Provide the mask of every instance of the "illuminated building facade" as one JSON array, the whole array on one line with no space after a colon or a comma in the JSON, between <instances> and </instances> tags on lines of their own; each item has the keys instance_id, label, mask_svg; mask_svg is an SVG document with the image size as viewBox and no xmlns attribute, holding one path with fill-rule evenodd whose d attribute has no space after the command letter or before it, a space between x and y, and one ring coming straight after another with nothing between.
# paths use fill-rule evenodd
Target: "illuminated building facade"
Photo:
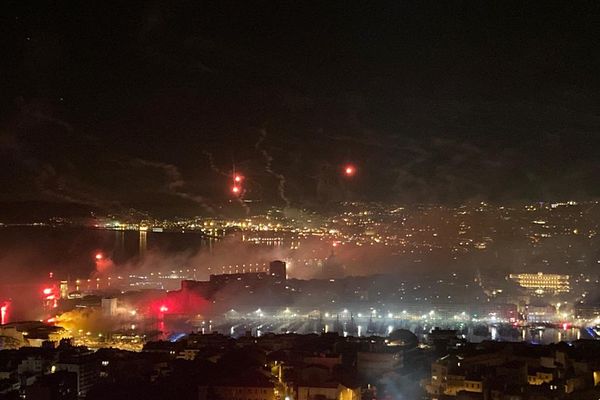
<instances>
[{"instance_id":1,"label":"illuminated building facade","mask_svg":"<svg viewBox=\"0 0 600 400\"><path fill-rule=\"evenodd\" d=\"M68 298L69 292L68 281L64 280L60 282L59 290L60 292L60 298L63 299L63 300Z\"/></svg>"},{"instance_id":2,"label":"illuminated building facade","mask_svg":"<svg viewBox=\"0 0 600 400\"><path fill-rule=\"evenodd\" d=\"M569 275L551 274L546 274L539 272L536 274L527 273L515 274L510 274L509 278L514 281L522 287L539 295L550 293L552 294L563 293L568 293L570 290Z\"/></svg>"},{"instance_id":3,"label":"illuminated building facade","mask_svg":"<svg viewBox=\"0 0 600 400\"><path fill-rule=\"evenodd\" d=\"M297 399L300 400L326 399L327 400L361 400L361 394L359 389L352 389L344 386L344 385L333 382L331 383L316 383L310 386L300 385L298 387Z\"/></svg>"}]
</instances>

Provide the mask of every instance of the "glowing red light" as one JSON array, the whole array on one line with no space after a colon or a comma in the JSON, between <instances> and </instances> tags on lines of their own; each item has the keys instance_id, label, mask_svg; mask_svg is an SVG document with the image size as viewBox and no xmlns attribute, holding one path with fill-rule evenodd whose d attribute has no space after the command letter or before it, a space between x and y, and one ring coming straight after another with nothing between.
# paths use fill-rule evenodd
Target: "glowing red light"
<instances>
[{"instance_id":1,"label":"glowing red light","mask_svg":"<svg viewBox=\"0 0 600 400\"><path fill-rule=\"evenodd\" d=\"M159 310L162 313L164 313L168 311L170 309L167 306L163 305L162 305Z\"/></svg>"},{"instance_id":2,"label":"glowing red light","mask_svg":"<svg viewBox=\"0 0 600 400\"><path fill-rule=\"evenodd\" d=\"M104 258L102 253L98 253L95 255L95 259L98 260L102 260Z\"/></svg>"},{"instance_id":3,"label":"glowing red light","mask_svg":"<svg viewBox=\"0 0 600 400\"><path fill-rule=\"evenodd\" d=\"M345 165L344 171L345 175L349 177L354 176L356 172L356 168L352 165L347 165L346 167Z\"/></svg>"},{"instance_id":4,"label":"glowing red light","mask_svg":"<svg viewBox=\"0 0 600 400\"><path fill-rule=\"evenodd\" d=\"M234 182L238 183L243 182L241 181L245 178L243 176L239 175L235 175L234 178Z\"/></svg>"},{"instance_id":5,"label":"glowing red light","mask_svg":"<svg viewBox=\"0 0 600 400\"><path fill-rule=\"evenodd\" d=\"M2 324L2 325L6 323L6 316L8 308L8 305L4 304L6 305L1 306L0 309L0 324Z\"/></svg>"},{"instance_id":6,"label":"glowing red light","mask_svg":"<svg viewBox=\"0 0 600 400\"><path fill-rule=\"evenodd\" d=\"M338 245L338 242L333 242L332 246L335 247L339 246Z\"/></svg>"},{"instance_id":7,"label":"glowing red light","mask_svg":"<svg viewBox=\"0 0 600 400\"><path fill-rule=\"evenodd\" d=\"M43 294L47 296L52 294L53 291L52 288L46 288L44 289L43 290Z\"/></svg>"},{"instance_id":8,"label":"glowing red light","mask_svg":"<svg viewBox=\"0 0 600 400\"><path fill-rule=\"evenodd\" d=\"M232 193L237 194L239 194L241 190L239 186L233 186L231 190L232 190Z\"/></svg>"},{"instance_id":9,"label":"glowing red light","mask_svg":"<svg viewBox=\"0 0 600 400\"><path fill-rule=\"evenodd\" d=\"M47 319L46 323L47 322L48 323L52 323L56 322L56 318L54 317Z\"/></svg>"}]
</instances>

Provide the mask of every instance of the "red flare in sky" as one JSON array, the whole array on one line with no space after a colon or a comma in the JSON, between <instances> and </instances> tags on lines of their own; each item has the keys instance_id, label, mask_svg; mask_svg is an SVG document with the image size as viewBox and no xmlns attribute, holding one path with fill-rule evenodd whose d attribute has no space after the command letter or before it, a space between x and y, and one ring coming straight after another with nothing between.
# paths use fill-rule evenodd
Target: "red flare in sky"
<instances>
[{"instance_id":1,"label":"red flare in sky","mask_svg":"<svg viewBox=\"0 0 600 400\"><path fill-rule=\"evenodd\" d=\"M103 259L104 258L102 253L98 253L95 255L95 259L99 261Z\"/></svg>"},{"instance_id":2,"label":"red flare in sky","mask_svg":"<svg viewBox=\"0 0 600 400\"><path fill-rule=\"evenodd\" d=\"M235 175L234 176L234 182L239 183L243 181L244 177L241 175L237 174Z\"/></svg>"},{"instance_id":3,"label":"red flare in sky","mask_svg":"<svg viewBox=\"0 0 600 400\"><path fill-rule=\"evenodd\" d=\"M352 165L346 165L344 168L344 173L347 177L351 177L355 175L356 171L356 168Z\"/></svg>"},{"instance_id":4,"label":"red flare in sky","mask_svg":"<svg viewBox=\"0 0 600 400\"><path fill-rule=\"evenodd\" d=\"M241 190L242 189L238 186L233 186L231 189L232 193L236 195L240 194Z\"/></svg>"}]
</instances>

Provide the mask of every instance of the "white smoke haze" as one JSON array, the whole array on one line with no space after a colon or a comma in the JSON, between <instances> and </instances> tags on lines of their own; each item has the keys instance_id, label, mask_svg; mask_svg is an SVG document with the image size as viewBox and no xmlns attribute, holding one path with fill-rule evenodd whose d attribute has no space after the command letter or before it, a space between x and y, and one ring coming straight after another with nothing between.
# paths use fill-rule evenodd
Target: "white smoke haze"
<instances>
[{"instance_id":1,"label":"white smoke haze","mask_svg":"<svg viewBox=\"0 0 600 400\"><path fill-rule=\"evenodd\" d=\"M282 260L287 263L288 279L308 279L321 278L328 261L338 265L344 276L363 276L375 274L394 274L413 275L426 272L452 260L448 256L434 254L424 259L422 264L415 265L409 256L395 254L391 248L383 245L360 246L353 244L343 244L333 247L331 242L318 237L303 239L292 249L289 242L281 245L265 245L241 240L240 233L202 245L196 248L178 252L170 252L158 249L150 249L141 256L103 270L100 275L97 270L92 277L103 276L127 275L148 276L155 274L167 275L171 274L192 276L197 280L208 280L211 274L236 273L262 271L272 260ZM179 282L175 280L171 283L178 286Z\"/></svg>"},{"instance_id":2,"label":"white smoke haze","mask_svg":"<svg viewBox=\"0 0 600 400\"><path fill-rule=\"evenodd\" d=\"M211 170L219 175L228 177L231 175L229 174L218 167L217 166L215 162L214 157L212 153L206 150L205 149L202 153L206 156L207 159Z\"/></svg>"},{"instance_id":3,"label":"white smoke haze","mask_svg":"<svg viewBox=\"0 0 600 400\"><path fill-rule=\"evenodd\" d=\"M215 212L214 209L203 196L190 192L186 190L187 183L184 179L178 167L172 164L161 162L151 161L137 158L131 160L131 166L133 167L154 169L162 172L164 183L162 190L166 193L174 195L183 199L191 201L197 204L210 214L214 216Z\"/></svg>"},{"instance_id":4,"label":"white smoke haze","mask_svg":"<svg viewBox=\"0 0 600 400\"><path fill-rule=\"evenodd\" d=\"M458 257L450 250L453 226L437 226L440 248L418 255L410 253L411 247L340 243L334 248L331 242L320 237L305 238L292 246L288 239L279 245L256 244L242 239L242 233L236 233L219 240L198 239L194 244L186 245L187 250L176 251L150 243L148 250L133 258L120 258L110 250L118 232L64 228L2 228L0 246L0 302L11 300L11 314L19 319L38 319L42 303L41 290L51 281L99 278L132 275L145 276L158 273L179 275L198 280L208 280L210 274L251 271L268 267L269 262L278 259L288 262L288 276L292 279L309 279L322 277L323 263L333 252L339 265L345 266L339 270L347 276L363 276L375 274L391 274L400 279L415 279L428 274L442 276L454 271L467 273L495 271L504 276L514 272L561 272L559 263L542 265L543 253L553 257L554 249L567 249L574 254L581 254L595 261L597 254L595 248L567 237L549 237L546 244L537 247L537 253L531 253L527 237L509 235L499 236L484 250L466 252ZM416 225L436 225L447 211L442 208L412 222ZM179 289L181 278L165 279L165 289ZM94 260L94 249L105 249L105 258L101 263ZM191 233L177 234L177 242L190 239ZM301 211L287 209L287 216L300 215ZM168 238L169 234L149 233L157 238ZM506 226L496 226L502 231L511 227L512 222L506 222ZM55 274L53 280L48 278L51 271ZM134 236L133 241L137 248L138 238Z\"/></svg>"},{"instance_id":5,"label":"white smoke haze","mask_svg":"<svg viewBox=\"0 0 600 400\"><path fill-rule=\"evenodd\" d=\"M144 255L124 263L105 269L101 275L125 275L129 274L144 275L160 272L166 274L173 271L195 269L197 280L207 280L210 274L218 274L239 271L253 272L257 267L261 272L272 260L288 260L290 277L309 278L314 275L309 268L296 268L297 260L305 260L322 259L329 255L329 245L319 240L308 241L298 249L292 249L288 246L276 246L258 245L251 242L243 242L237 234L200 246L195 249L172 253L156 249L149 249ZM99 273L95 271L94 278Z\"/></svg>"},{"instance_id":6,"label":"white smoke haze","mask_svg":"<svg viewBox=\"0 0 600 400\"><path fill-rule=\"evenodd\" d=\"M262 129L258 140L255 145L256 150L260 152L263 156L265 160L265 168L266 172L276 178L278 182L277 190L278 194L281 199L285 204L286 208L290 208L290 202L286 195L285 190L286 180L283 174L273 171L272 166L273 158L265 148L264 149L263 143L267 136L266 130Z\"/></svg>"}]
</instances>

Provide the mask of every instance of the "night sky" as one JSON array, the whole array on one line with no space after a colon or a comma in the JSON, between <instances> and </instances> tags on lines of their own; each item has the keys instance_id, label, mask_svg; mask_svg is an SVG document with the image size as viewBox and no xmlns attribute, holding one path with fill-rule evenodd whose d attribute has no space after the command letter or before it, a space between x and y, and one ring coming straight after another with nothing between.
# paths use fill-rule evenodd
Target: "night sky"
<instances>
[{"instance_id":1,"label":"night sky","mask_svg":"<svg viewBox=\"0 0 600 400\"><path fill-rule=\"evenodd\" d=\"M233 166L246 176L244 197L261 205L317 207L345 199L450 204L478 200L501 202L599 198L600 194L600 2L438 1L393 1L373 2L128 1L121 2L55 1L7 1L2 4L2 57L0 61L0 201L6 203L35 202L76 203L102 210L135 208L168 215L219 214L230 198L230 177ZM357 175L350 180L341 177L343 165L350 162L357 166Z\"/></svg>"}]
</instances>

